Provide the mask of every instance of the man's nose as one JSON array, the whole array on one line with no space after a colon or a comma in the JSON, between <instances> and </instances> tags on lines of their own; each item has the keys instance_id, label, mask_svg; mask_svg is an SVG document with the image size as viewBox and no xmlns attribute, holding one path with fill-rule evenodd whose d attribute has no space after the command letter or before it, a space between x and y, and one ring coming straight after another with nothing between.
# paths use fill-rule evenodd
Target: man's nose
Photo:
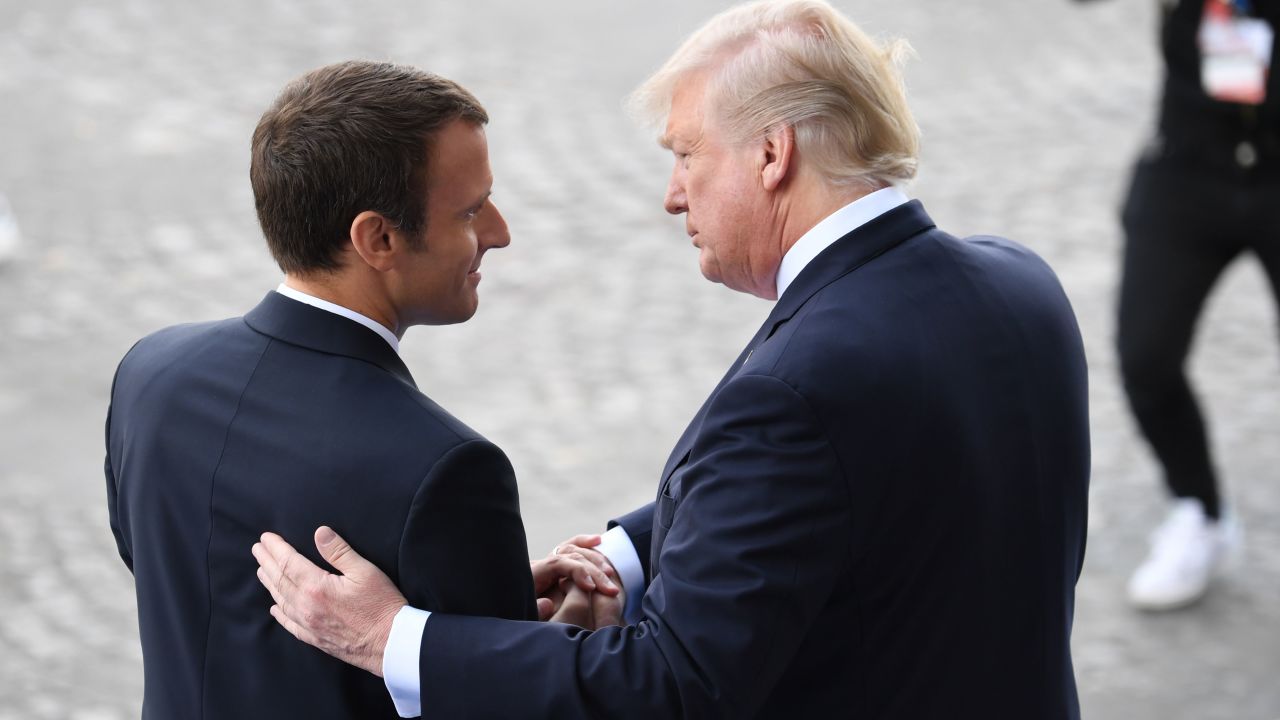
<instances>
[{"instance_id":1,"label":"man's nose","mask_svg":"<svg viewBox=\"0 0 1280 720\"><path fill-rule=\"evenodd\" d=\"M667 188L664 200L664 207L667 212L671 214L679 214L687 212L687 202L685 190L682 184L676 176L676 170L673 173Z\"/></svg>"},{"instance_id":2,"label":"man's nose","mask_svg":"<svg viewBox=\"0 0 1280 720\"><path fill-rule=\"evenodd\" d=\"M504 218L495 205L491 204L490 211L491 218L483 236L482 241L485 248L500 247L507 247L511 241L508 227Z\"/></svg>"}]
</instances>

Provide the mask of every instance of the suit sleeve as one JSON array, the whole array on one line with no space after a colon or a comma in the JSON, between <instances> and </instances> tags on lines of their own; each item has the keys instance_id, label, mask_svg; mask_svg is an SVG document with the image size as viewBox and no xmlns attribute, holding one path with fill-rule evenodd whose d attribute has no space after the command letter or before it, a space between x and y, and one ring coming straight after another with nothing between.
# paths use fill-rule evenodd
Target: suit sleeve
<instances>
[{"instance_id":1,"label":"suit sleeve","mask_svg":"<svg viewBox=\"0 0 1280 720\"><path fill-rule=\"evenodd\" d=\"M130 549L122 530L118 505L118 488L111 456L111 445L112 441L111 428L112 405L109 404L105 426L105 442L106 448L104 464L109 522L120 556L132 573L133 563ZM113 379L110 402L114 403L115 380Z\"/></svg>"},{"instance_id":2,"label":"suit sleeve","mask_svg":"<svg viewBox=\"0 0 1280 720\"><path fill-rule=\"evenodd\" d=\"M489 441L472 440L455 447L436 462L422 484L410 508L399 553L399 586L411 604L431 611L515 619L537 619L524 527L520 515L518 493L513 469L504 454Z\"/></svg>"},{"instance_id":3,"label":"suit sleeve","mask_svg":"<svg viewBox=\"0 0 1280 720\"><path fill-rule=\"evenodd\" d=\"M621 527L625 531L633 546L640 562L644 578L650 578L650 560L652 533L655 503L648 504L623 516L609 521L607 528Z\"/></svg>"},{"instance_id":4,"label":"suit sleeve","mask_svg":"<svg viewBox=\"0 0 1280 720\"><path fill-rule=\"evenodd\" d=\"M644 619L636 625L590 632L564 625L513 622L437 614L426 622L421 663L423 717L632 718L675 717L734 718L755 716L779 680L844 572L851 556L848 491L837 459L808 403L788 385L772 377L746 376L730 381L714 400L682 475L680 495L659 560L660 568L643 600Z\"/></svg>"}]
</instances>

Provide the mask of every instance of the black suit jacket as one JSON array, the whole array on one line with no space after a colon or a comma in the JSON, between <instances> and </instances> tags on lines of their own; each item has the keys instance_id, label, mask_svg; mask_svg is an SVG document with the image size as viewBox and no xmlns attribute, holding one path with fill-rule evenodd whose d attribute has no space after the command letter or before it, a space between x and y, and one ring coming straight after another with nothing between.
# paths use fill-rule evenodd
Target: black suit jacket
<instances>
[{"instance_id":1,"label":"black suit jacket","mask_svg":"<svg viewBox=\"0 0 1280 720\"><path fill-rule=\"evenodd\" d=\"M664 470L657 502L621 520L647 560L648 585L638 625L596 631L434 614L425 625L421 666L424 717L645 718L764 717L1053 719L1079 716L1069 647L1074 591L1084 552L1089 454L1085 359L1073 312L1051 269L1028 250L999 238L958 239L937 230L918 202L911 202L846 235L805 267L682 436Z\"/></svg>"},{"instance_id":2,"label":"black suit jacket","mask_svg":"<svg viewBox=\"0 0 1280 720\"><path fill-rule=\"evenodd\" d=\"M135 575L145 673L144 718L397 718L383 681L296 641L269 616L270 597L257 581L250 548L264 528L274 529L319 564L311 536L317 526L328 523L391 577L414 605L442 611L523 619L536 617L525 540L513 471L501 451L419 392L401 360L380 336L350 320L272 293L244 318L170 328L145 338L126 355L117 372L107 424L107 490L111 524L123 559Z\"/></svg>"}]
</instances>

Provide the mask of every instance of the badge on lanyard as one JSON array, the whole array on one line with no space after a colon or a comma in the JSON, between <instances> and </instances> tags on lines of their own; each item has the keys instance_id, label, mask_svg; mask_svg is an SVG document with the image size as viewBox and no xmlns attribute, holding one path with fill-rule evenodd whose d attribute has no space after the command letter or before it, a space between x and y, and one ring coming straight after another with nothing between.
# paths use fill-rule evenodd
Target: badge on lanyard
<instances>
[{"instance_id":1,"label":"badge on lanyard","mask_svg":"<svg viewBox=\"0 0 1280 720\"><path fill-rule=\"evenodd\" d=\"M1249 17L1250 0L1206 0L1197 39L1201 55L1201 78L1205 91L1214 99L1226 102L1254 105L1262 104L1266 98L1267 77L1273 48L1274 30L1264 19Z\"/></svg>"}]
</instances>

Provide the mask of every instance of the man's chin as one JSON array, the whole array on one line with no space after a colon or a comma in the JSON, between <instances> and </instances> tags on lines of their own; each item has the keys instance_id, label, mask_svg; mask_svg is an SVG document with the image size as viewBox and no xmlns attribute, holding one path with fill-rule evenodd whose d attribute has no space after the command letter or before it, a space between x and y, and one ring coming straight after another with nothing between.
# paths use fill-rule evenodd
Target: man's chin
<instances>
[{"instance_id":1,"label":"man's chin","mask_svg":"<svg viewBox=\"0 0 1280 720\"><path fill-rule=\"evenodd\" d=\"M422 320L412 324L421 325L431 325L438 326L464 323L472 318L478 310L478 297L473 297L470 302L451 308L438 310L426 314Z\"/></svg>"},{"instance_id":2,"label":"man's chin","mask_svg":"<svg viewBox=\"0 0 1280 720\"><path fill-rule=\"evenodd\" d=\"M704 278L714 283L720 284L731 290L771 301L777 299L776 287L772 285L759 287L736 282L725 281L719 272L709 272L706 268L702 268L702 274Z\"/></svg>"},{"instance_id":3,"label":"man's chin","mask_svg":"<svg viewBox=\"0 0 1280 720\"><path fill-rule=\"evenodd\" d=\"M699 268L700 272L705 279L711 282L719 284L724 284L718 266L706 259L700 256Z\"/></svg>"}]
</instances>

